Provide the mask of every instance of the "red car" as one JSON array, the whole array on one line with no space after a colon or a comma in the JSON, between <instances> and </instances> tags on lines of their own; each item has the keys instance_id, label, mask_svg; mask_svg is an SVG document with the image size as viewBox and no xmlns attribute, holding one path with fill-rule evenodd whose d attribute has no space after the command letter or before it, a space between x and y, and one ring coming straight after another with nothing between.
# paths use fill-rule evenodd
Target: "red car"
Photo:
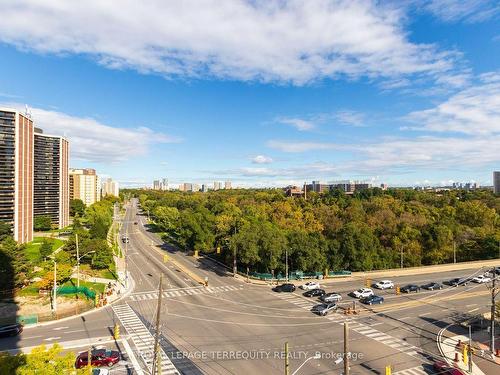
<instances>
[{"instance_id":1,"label":"red car","mask_svg":"<svg viewBox=\"0 0 500 375\"><path fill-rule=\"evenodd\" d=\"M454 367L450 367L447 363L440 361L438 361L433 364L434 371L435 369L439 375L466 375L463 371L458 368Z\"/></svg>"},{"instance_id":2,"label":"red car","mask_svg":"<svg viewBox=\"0 0 500 375\"><path fill-rule=\"evenodd\" d=\"M92 357L91 362L91 366L101 367L102 366L106 366L111 367L117 363L120 359L120 352L103 349L99 349L91 351L91 355ZM88 366L88 352L83 352L78 355L75 364L75 368L79 369L83 367Z\"/></svg>"}]
</instances>

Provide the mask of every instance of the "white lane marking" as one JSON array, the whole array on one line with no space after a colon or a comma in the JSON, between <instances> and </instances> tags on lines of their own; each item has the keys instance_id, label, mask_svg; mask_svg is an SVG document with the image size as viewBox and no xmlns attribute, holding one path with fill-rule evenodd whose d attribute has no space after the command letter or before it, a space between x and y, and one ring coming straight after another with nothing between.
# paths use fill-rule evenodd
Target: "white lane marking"
<instances>
[{"instance_id":1,"label":"white lane marking","mask_svg":"<svg viewBox=\"0 0 500 375\"><path fill-rule=\"evenodd\" d=\"M57 331L60 330L70 328L66 326L62 326L62 327L53 328L53 330Z\"/></svg>"},{"instance_id":2,"label":"white lane marking","mask_svg":"<svg viewBox=\"0 0 500 375\"><path fill-rule=\"evenodd\" d=\"M45 338L44 341L51 341L56 340L62 338L60 337L48 337L50 338Z\"/></svg>"},{"instance_id":3,"label":"white lane marking","mask_svg":"<svg viewBox=\"0 0 500 375\"><path fill-rule=\"evenodd\" d=\"M77 330L65 331L64 333L68 334L71 333L81 332L85 331L84 329L81 329Z\"/></svg>"},{"instance_id":4,"label":"white lane marking","mask_svg":"<svg viewBox=\"0 0 500 375\"><path fill-rule=\"evenodd\" d=\"M134 353L129 344L127 340L123 340L122 342L125 350L132 363L132 364L137 375L143 375L144 373L136 358Z\"/></svg>"}]
</instances>

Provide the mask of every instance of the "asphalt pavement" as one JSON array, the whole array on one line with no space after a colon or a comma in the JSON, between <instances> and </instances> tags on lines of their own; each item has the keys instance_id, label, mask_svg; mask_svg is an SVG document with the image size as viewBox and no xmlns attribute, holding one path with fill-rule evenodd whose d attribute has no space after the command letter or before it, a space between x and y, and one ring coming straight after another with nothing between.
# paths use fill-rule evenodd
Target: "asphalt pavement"
<instances>
[{"instance_id":1,"label":"asphalt pavement","mask_svg":"<svg viewBox=\"0 0 500 375\"><path fill-rule=\"evenodd\" d=\"M478 314L488 310L489 295L485 285L473 284L457 287L446 287L442 290L396 295L395 289L375 292L385 298L383 305L367 306L356 303L357 314L345 314L343 308L322 318L309 311L319 300L305 297L300 289L292 293L275 293L269 285L254 285L232 277L215 266L209 267L163 243L155 234L148 231L145 217L137 214L136 207L129 207L123 220L122 234L128 233L131 242L126 245L128 269L135 283L134 292L116 304L80 317L26 329L15 347L27 347L54 342L110 337L114 324L120 324L122 337L126 338L142 369L147 371L146 359L152 350L148 337L154 336L160 275L163 275L160 339L162 350L181 374L284 374L284 346L287 341L290 349L290 375L305 361L307 361L297 374L341 374L344 365L336 361L343 354L343 335L344 323L348 323L351 374L383 374L386 366L392 366L393 372L402 375L416 375L430 373L433 361L440 358L435 338L440 329L467 314ZM396 277L391 279L398 285L409 283L424 284L430 281L441 282L448 279L480 273L484 270L460 270L457 263L457 270L430 274ZM343 295L341 306L351 306L355 300L347 293L364 286L364 279L329 280L324 286L327 292L334 291ZM124 323L119 311L127 311L127 319L134 322L136 329ZM0 341L0 349L13 349L6 338ZM197 279L209 279L209 287L201 286ZM163 254L168 254L169 261L164 262ZM319 359L311 358L318 353Z\"/></svg>"}]
</instances>

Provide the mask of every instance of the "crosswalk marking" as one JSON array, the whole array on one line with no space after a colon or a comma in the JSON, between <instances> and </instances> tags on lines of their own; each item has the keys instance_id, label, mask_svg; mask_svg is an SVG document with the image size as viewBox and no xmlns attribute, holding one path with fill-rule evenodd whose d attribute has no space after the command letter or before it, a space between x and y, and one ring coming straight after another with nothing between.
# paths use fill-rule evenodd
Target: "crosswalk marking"
<instances>
[{"instance_id":1,"label":"crosswalk marking","mask_svg":"<svg viewBox=\"0 0 500 375\"><path fill-rule=\"evenodd\" d=\"M154 339L152 335L143 323L128 304L112 306L112 309L131 338L141 357L149 370L152 371L153 357L152 349L154 348ZM161 375L179 375L179 372L165 353L161 347L160 349L161 363ZM130 317L135 316L135 319Z\"/></svg>"},{"instance_id":2,"label":"crosswalk marking","mask_svg":"<svg viewBox=\"0 0 500 375\"><path fill-rule=\"evenodd\" d=\"M162 297L169 298L204 294L213 294L221 292L226 292L243 290L244 286L223 285L225 286L206 287L192 287L184 289L171 290L167 290L162 293ZM141 292L137 293L133 293L129 298L133 301L140 301L157 299L158 294L149 292Z\"/></svg>"},{"instance_id":3,"label":"crosswalk marking","mask_svg":"<svg viewBox=\"0 0 500 375\"><path fill-rule=\"evenodd\" d=\"M399 371L393 373L393 375L427 375L428 373L422 366L419 366Z\"/></svg>"}]
</instances>

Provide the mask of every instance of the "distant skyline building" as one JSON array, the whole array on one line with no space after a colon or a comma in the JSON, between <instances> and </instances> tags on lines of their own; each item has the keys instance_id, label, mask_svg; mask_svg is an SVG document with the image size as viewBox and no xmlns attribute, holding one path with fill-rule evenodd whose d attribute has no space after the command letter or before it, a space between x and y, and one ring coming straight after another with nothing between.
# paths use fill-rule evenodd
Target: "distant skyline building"
<instances>
[{"instance_id":1,"label":"distant skyline building","mask_svg":"<svg viewBox=\"0 0 500 375\"><path fill-rule=\"evenodd\" d=\"M165 191L170 189L169 188L168 180L167 178L163 178L161 184L161 190Z\"/></svg>"},{"instance_id":2,"label":"distant skyline building","mask_svg":"<svg viewBox=\"0 0 500 375\"><path fill-rule=\"evenodd\" d=\"M222 185L222 183L218 181L214 181L213 186L213 188L216 192L216 190L220 190Z\"/></svg>"},{"instance_id":3,"label":"distant skyline building","mask_svg":"<svg viewBox=\"0 0 500 375\"><path fill-rule=\"evenodd\" d=\"M105 182L103 183L102 188L102 196L104 197L109 195L112 196L119 197L119 183L110 178L107 178Z\"/></svg>"},{"instance_id":4,"label":"distant skyline building","mask_svg":"<svg viewBox=\"0 0 500 375\"><path fill-rule=\"evenodd\" d=\"M71 168L69 172L70 190L70 199L81 199L87 207L100 200L101 196L101 184L100 179L95 170L90 168L82 169L77 169Z\"/></svg>"},{"instance_id":5,"label":"distant skyline building","mask_svg":"<svg viewBox=\"0 0 500 375\"><path fill-rule=\"evenodd\" d=\"M328 183L323 183L319 181L315 180L311 184L307 184L306 187L307 192L325 193L325 192L336 189L339 189L343 191L347 194L352 194L358 190L367 189L372 187L372 184L367 182L348 180L335 181Z\"/></svg>"},{"instance_id":6,"label":"distant skyline building","mask_svg":"<svg viewBox=\"0 0 500 375\"><path fill-rule=\"evenodd\" d=\"M494 171L493 174L493 190L495 194L500 194L500 171Z\"/></svg>"},{"instance_id":7,"label":"distant skyline building","mask_svg":"<svg viewBox=\"0 0 500 375\"><path fill-rule=\"evenodd\" d=\"M161 184L160 180L154 180L153 183L153 190L160 190L161 188Z\"/></svg>"},{"instance_id":8,"label":"distant skyline building","mask_svg":"<svg viewBox=\"0 0 500 375\"><path fill-rule=\"evenodd\" d=\"M224 185L224 189L231 189L232 187L231 181L225 181Z\"/></svg>"},{"instance_id":9,"label":"distant skyline building","mask_svg":"<svg viewBox=\"0 0 500 375\"><path fill-rule=\"evenodd\" d=\"M34 217L47 216L51 218L51 222L56 225L60 229L69 225L69 143L67 139L63 137L43 134L41 129L35 128L34 141Z\"/></svg>"},{"instance_id":10,"label":"distant skyline building","mask_svg":"<svg viewBox=\"0 0 500 375\"><path fill-rule=\"evenodd\" d=\"M34 125L30 117L15 110L0 108L0 221L7 223L11 226L14 240L20 243L30 242L33 238L33 219L34 149Z\"/></svg>"}]
</instances>

